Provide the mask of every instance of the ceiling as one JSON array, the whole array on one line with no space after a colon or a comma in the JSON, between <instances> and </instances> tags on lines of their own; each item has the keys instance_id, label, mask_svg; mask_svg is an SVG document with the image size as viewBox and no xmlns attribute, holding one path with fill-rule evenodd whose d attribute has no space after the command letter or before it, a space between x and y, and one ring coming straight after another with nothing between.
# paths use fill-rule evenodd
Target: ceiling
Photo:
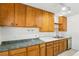
<instances>
[{"instance_id":1,"label":"ceiling","mask_svg":"<svg viewBox=\"0 0 79 59\"><path fill-rule=\"evenodd\" d=\"M62 9L60 5L58 4L60 3L25 3L25 4L38 8L49 11L55 13L55 15L57 15L61 14ZM72 16L78 14L79 14L79 3L63 3L64 5L71 8L71 13L67 13L66 16Z\"/></svg>"}]
</instances>

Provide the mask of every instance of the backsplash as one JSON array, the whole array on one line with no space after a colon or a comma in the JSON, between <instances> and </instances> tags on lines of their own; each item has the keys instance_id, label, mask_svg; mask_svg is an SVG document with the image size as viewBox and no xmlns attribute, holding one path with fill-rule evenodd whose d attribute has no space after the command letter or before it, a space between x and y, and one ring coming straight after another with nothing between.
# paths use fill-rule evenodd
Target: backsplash
<instances>
[{"instance_id":1,"label":"backsplash","mask_svg":"<svg viewBox=\"0 0 79 59\"><path fill-rule=\"evenodd\" d=\"M39 28L26 28L22 27L24 28L20 27L2 27L2 30L0 30L2 32L1 36L2 34L2 40L1 38L2 41L15 40L26 39L30 38L34 38L44 36L54 36L55 35L54 32L39 32Z\"/></svg>"},{"instance_id":2,"label":"backsplash","mask_svg":"<svg viewBox=\"0 0 79 59\"><path fill-rule=\"evenodd\" d=\"M55 32L39 32L39 28L31 28L17 27L0 27L0 43L1 41L5 41L18 40L26 39L33 38L42 37L49 36L53 37L56 36ZM59 35L64 35L66 33L61 34L60 32Z\"/></svg>"},{"instance_id":3,"label":"backsplash","mask_svg":"<svg viewBox=\"0 0 79 59\"><path fill-rule=\"evenodd\" d=\"M39 30L38 28L28 28L16 27L2 27L2 39L3 41L14 40L26 39L31 38L35 38L40 36L38 36Z\"/></svg>"},{"instance_id":4,"label":"backsplash","mask_svg":"<svg viewBox=\"0 0 79 59\"><path fill-rule=\"evenodd\" d=\"M39 36L42 37L49 36L54 37L56 35L55 32L39 32Z\"/></svg>"}]
</instances>

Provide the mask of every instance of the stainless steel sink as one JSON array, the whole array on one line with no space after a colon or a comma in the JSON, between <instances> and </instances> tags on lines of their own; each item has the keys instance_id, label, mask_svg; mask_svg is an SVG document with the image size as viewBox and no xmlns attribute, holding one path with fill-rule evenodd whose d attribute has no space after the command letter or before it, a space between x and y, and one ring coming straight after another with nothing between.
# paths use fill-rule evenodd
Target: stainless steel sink
<instances>
[{"instance_id":1,"label":"stainless steel sink","mask_svg":"<svg viewBox=\"0 0 79 59\"><path fill-rule=\"evenodd\" d=\"M65 37L58 36L56 37L53 38L63 38Z\"/></svg>"}]
</instances>

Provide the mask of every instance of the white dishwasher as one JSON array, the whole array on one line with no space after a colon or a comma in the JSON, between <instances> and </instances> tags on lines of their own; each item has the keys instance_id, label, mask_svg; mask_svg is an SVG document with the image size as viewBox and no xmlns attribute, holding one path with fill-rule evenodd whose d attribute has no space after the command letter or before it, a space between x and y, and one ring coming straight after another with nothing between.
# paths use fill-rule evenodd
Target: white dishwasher
<instances>
[{"instance_id":1,"label":"white dishwasher","mask_svg":"<svg viewBox=\"0 0 79 59\"><path fill-rule=\"evenodd\" d=\"M72 43L72 37L69 37L68 40L68 49L71 49Z\"/></svg>"}]
</instances>

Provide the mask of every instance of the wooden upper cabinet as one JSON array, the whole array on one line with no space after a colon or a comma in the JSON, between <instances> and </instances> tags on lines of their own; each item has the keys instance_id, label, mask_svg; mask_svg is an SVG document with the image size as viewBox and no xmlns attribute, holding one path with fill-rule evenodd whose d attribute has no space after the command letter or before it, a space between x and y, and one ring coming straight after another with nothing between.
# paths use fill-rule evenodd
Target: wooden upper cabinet
<instances>
[{"instance_id":1,"label":"wooden upper cabinet","mask_svg":"<svg viewBox=\"0 0 79 59\"><path fill-rule=\"evenodd\" d=\"M47 12L45 11L43 11L43 17L42 22L42 26L40 30L42 32L48 32L49 31L48 27L49 23L49 17Z\"/></svg>"},{"instance_id":2,"label":"wooden upper cabinet","mask_svg":"<svg viewBox=\"0 0 79 59\"><path fill-rule=\"evenodd\" d=\"M35 27L36 25L36 20L35 22L36 17L35 12L35 8L28 6L27 5L26 12L26 26L29 27Z\"/></svg>"},{"instance_id":3,"label":"wooden upper cabinet","mask_svg":"<svg viewBox=\"0 0 79 59\"><path fill-rule=\"evenodd\" d=\"M49 32L54 32L54 14L53 13L49 13L49 24L48 29L49 27Z\"/></svg>"},{"instance_id":4,"label":"wooden upper cabinet","mask_svg":"<svg viewBox=\"0 0 79 59\"><path fill-rule=\"evenodd\" d=\"M16 3L15 4L15 26L25 26L25 14L26 6L24 4Z\"/></svg>"},{"instance_id":5,"label":"wooden upper cabinet","mask_svg":"<svg viewBox=\"0 0 79 59\"><path fill-rule=\"evenodd\" d=\"M33 7L18 3L13 3L15 4L11 3L0 3L0 25L7 26L13 26L20 27L18 26L25 27L23 26L30 27L38 27L39 28L41 32L53 32L54 30L54 15L52 13L39 9ZM66 27L65 24L64 26Z\"/></svg>"},{"instance_id":6,"label":"wooden upper cabinet","mask_svg":"<svg viewBox=\"0 0 79 59\"><path fill-rule=\"evenodd\" d=\"M59 16L59 30L60 32L67 31L67 17L63 16Z\"/></svg>"},{"instance_id":7,"label":"wooden upper cabinet","mask_svg":"<svg viewBox=\"0 0 79 59\"><path fill-rule=\"evenodd\" d=\"M41 31L42 25L43 15L43 11L39 9L36 9L36 25Z\"/></svg>"},{"instance_id":8,"label":"wooden upper cabinet","mask_svg":"<svg viewBox=\"0 0 79 59\"><path fill-rule=\"evenodd\" d=\"M40 31L45 32L53 32L54 30L54 14L52 13L48 13L50 12L43 11L43 15L42 19L43 17L42 22L42 26L40 30Z\"/></svg>"},{"instance_id":9,"label":"wooden upper cabinet","mask_svg":"<svg viewBox=\"0 0 79 59\"><path fill-rule=\"evenodd\" d=\"M14 4L12 3L0 3L0 25L7 26L13 26L14 22Z\"/></svg>"}]
</instances>

